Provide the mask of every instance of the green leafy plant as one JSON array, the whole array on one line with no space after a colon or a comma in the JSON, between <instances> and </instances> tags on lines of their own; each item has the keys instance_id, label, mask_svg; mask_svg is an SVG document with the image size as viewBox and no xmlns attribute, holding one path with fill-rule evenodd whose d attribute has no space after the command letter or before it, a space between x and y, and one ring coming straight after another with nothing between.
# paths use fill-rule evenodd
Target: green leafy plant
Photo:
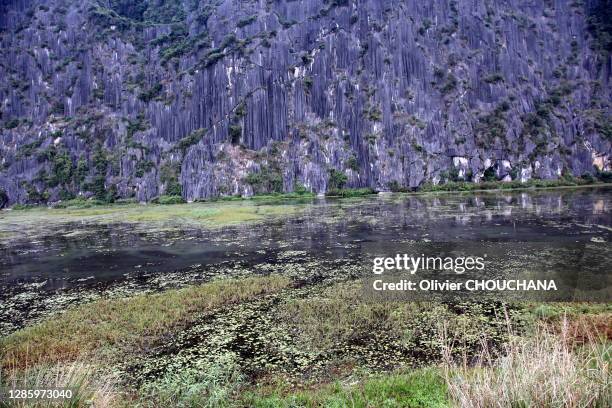
<instances>
[{"instance_id":1,"label":"green leafy plant","mask_svg":"<svg viewBox=\"0 0 612 408\"><path fill-rule=\"evenodd\" d=\"M348 179L345 173L332 168L329 171L328 182L328 186L330 190L342 189L346 183Z\"/></svg>"}]
</instances>

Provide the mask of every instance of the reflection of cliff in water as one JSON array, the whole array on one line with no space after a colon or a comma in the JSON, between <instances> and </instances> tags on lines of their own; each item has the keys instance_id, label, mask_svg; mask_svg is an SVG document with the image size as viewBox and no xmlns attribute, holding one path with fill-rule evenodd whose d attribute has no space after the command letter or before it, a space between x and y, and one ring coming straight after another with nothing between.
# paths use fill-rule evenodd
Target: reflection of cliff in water
<instances>
[{"instance_id":1,"label":"reflection of cliff in water","mask_svg":"<svg viewBox=\"0 0 612 408\"><path fill-rule=\"evenodd\" d=\"M348 256L359 242L411 240L439 242L456 241L563 241L590 240L594 235L607 241L610 236L610 206L612 189L530 192L511 193L451 194L413 196L385 196L356 201L327 199L312 201L300 216L261 223L255 228L251 225L205 230L191 227L161 230L154 224L137 230L126 224L95 225L82 223L66 225L64 229L80 231L77 236L54 234L52 230L34 242L17 242L3 249L0 256L0 266L5 282L42 277L67 278L93 277L102 280L119 278L128 272L149 271L170 271L196 264L214 264L230 260L255 262L268 258L274 251L301 250L320 256Z\"/></svg>"},{"instance_id":2,"label":"reflection of cliff in water","mask_svg":"<svg viewBox=\"0 0 612 408\"><path fill-rule=\"evenodd\" d=\"M101 296L122 296L203 282L220 276L233 277L272 273L288 274L301 281L316 280L322 276L337 275L345 278L359 270L359 263L371 245L390 250L396 244L425 244L448 243L452 246L474 243L479 245L511 242L524 248L538 244L557 245L611 242L612 236L610 213L612 189L590 189L497 193L420 195L385 195L356 200L325 199L308 202L302 212L293 217L271 218L261 223L210 230L181 225L169 226L174 220L167 220L162 225L154 223L134 224L96 224L83 221L49 228L40 224L40 233L29 240L18 240L7 245L0 252L1 287L0 318L4 320L0 331L8 332L48 313Z\"/></svg>"}]
</instances>

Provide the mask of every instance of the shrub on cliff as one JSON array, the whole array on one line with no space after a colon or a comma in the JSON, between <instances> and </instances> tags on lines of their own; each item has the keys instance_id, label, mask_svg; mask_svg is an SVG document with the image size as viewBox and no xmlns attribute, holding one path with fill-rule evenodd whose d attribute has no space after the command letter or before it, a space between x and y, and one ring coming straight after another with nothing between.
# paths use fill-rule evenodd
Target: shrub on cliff
<instances>
[{"instance_id":1,"label":"shrub on cliff","mask_svg":"<svg viewBox=\"0 0 612 408\"><path fill-rule=\"evenodd\" d=\"M4 189L0 189L0 208L4 208L8 203L9 198L5 190Z\"/></svg>"},{"instance_id":2,"label":"shrub on cliff","mask_svg":"<svg viewBox=\"0 0 612 408\"><path fill-rule=\"evenodd\" d=\"M335 169L330 169L329 174L328 185L330 190L342 189L348 180L346 175L342 172Z\"/></svg>"}]
</instances>

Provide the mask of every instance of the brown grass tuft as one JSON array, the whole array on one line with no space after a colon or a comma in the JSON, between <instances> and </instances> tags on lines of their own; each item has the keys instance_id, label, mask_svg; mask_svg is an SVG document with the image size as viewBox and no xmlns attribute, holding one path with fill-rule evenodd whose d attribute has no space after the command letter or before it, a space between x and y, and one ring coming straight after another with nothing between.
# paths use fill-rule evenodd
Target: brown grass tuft
<instances>
[{"instance_id":1,"label":"brown grass tuft","mask_svg":"<svg viewBox=\"0 0 612 408\"><path fill-rule=\"evenodd\" d=\"M593 331L579 347L575 341L576 337L570 332L573 324L564 319L558 329L553 332L549 326L542 325L533 336L526 338L515 338L507 345L504 356L496 360L492 359L485 344L476 365L458 364L447 357L445 369L449 392L458 406L482 408L497 407L605 407L612 399L612 390L610 381L609 364L612 347L599 333Z\"/></svg>"}]
</instances>

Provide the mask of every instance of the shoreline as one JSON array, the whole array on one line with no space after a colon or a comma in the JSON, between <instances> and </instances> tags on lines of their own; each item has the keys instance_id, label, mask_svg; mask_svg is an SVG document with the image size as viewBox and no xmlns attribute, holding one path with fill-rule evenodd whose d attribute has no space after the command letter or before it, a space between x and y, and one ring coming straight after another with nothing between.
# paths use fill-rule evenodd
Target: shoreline
<instances>
[{"instance_id":1,"label":"shoreline","mask_svg":"<svg viewBox=\"0 0 612 408\"><path fill-rule=\"evenodd\" d=\"M539 187L535 186L528 186L504 188L486 189L460 190L448 190L426 191L420 191L400 193L398 194L409 195L417 195L438 194L442 193L446 194L453 193L470 193L495 192L518 191L563 190L587 188L601 188L612 187L612 183L591 183L593 184L571 185L549 186L543 186Z\"/></svg>"},{"instance_id":2,"label":"shoreline","mask_svg":"<svg viewBox=\"0 0 612 408\"><path fill-rule=\"evenodd\" d=\"M420 196L444 194L493 193L513 191L541 191L578 189L589 188L605 188L612 187L612 183L598 182L579 184L567 184L548 186L539 186L528 183L518 186L502 187L508 183L498 182L496 188L439 189L419 191L378 191L368 188L345 189L338 192L333 192L325 194L308 193L285 193L258 195L247 197L220 197L208 200L180 201L178 196L161 196L150 201L143 202L127 199L109 203L100 202L96 200L82 198L56 202L51 205L31 204L17 204L0 210L1 211L23 211L35 209L72 209L116 207L120 208L132 205L138 205L147 206L151 205L168 206L183 204L217 204L227 202L271 201L278 200L313 200L326 199L361 198L378 195ZM171 202L157 202L163 197L176 198ZM459 187L476 185L475 183L464 183L456 185Z\"/></svg>"}]
</instances>

